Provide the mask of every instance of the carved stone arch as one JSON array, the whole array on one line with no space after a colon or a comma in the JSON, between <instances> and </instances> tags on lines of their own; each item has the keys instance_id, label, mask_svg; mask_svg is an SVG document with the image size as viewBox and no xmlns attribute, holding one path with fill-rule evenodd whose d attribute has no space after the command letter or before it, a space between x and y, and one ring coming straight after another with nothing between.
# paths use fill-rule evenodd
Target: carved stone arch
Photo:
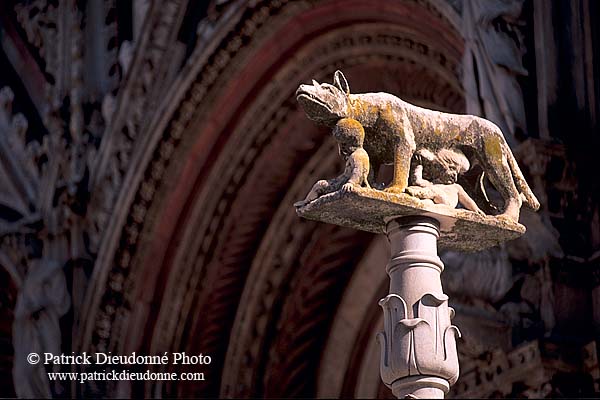
<instances>
[{"instance_id":1,"label":"carved stone arch","mask_svg":"<svg viewBox=\"0 0 600 400\"><path fill-rule=\"evenodd\" d=\"M206 370L208 381L176 386L153 382L131 388L134 393L173 395L278 395L315 393L316 377L310 370L317 367L323 342L313 338L325 337L345 282L369 241L363 234L299 221L291 206L323 172L335 173L335 154L332 150L317 163L323 170L297 173L311 159L327 137L327 132L312 125L297 108L293 94L298 84L314 78L328 81L336 67L344 69L354 92L377 89L390 91L412 101L450 111L461 112L465 106L459 81L462 38L434 1L376 1L358 0L349 2L329 1L267 2L234 11L241 15L217 47L192 57L177 88L165 98L179 103L158 108L166 112L158 120L162 135L146 163L139 164L139 179L124 189L132 193L127 220L120 233L113 238L119 245L114 253L99 255L106 268L106 282L93 282L97 288L90 312L94 318L82 341L84 350L161 353L168 350L210 354L214 362ZM310 348L316 355L307 362L296 356L287 358L282 353L288 345ZM307 342L291 328L315 320ZM296 307L308 289L313 289L314 307ZM301 371L294 380L282 381L277 373ZM243 385L231 386L234 371L243 372ZM320 269L318 260L330 260L329 269ZM237 322L248 310L249 325ZM270 282L279 268L280 280Z\"/></svg>"}]
</instances>

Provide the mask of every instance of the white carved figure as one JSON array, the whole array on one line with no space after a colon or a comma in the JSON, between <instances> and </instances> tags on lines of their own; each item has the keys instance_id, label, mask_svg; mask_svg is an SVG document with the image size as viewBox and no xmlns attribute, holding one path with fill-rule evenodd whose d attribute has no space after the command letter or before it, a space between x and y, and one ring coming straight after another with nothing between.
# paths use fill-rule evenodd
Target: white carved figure
<instances>
[{"instance_id":1,"label":"white carved figure","mask_svg":"<svg viewBox=\"0 0 600 400\"><path fill-rule=\"evenodd\" d=\"M459 175L469 170L470 164L467 158L460 150L452 149L441 149L436 154L426 149L418 150L413 158L415 162L411 169L411 179L414 186L407 187L407 193L420 199L434 203L448 206L452 208L456 208L458 204L481 215L485 215L473 200L457 181ZM442 171L431 168L430 175L432 181L428 180L423 177L423 164L435 165L438 164Z\"/></svg>"},{"instance_id":2,"label":"white carved figure","mask_svg":"<svg viewBox=\"0 0 600 400\"><path fill-rule=\"evenodd\" d=\"M363 186L370 188L368 178L370 170L369 159L368 155L363 147L364 138L365 134L362 126L358 121L348 118L344 118L339 121L334 128L333 133L339 144L339 153L345 161L346 165L344 172L339 176L335 178L327 180L320 180L314 184L311 190L304 200L296 203L295 206L300 207L311 202L322 195L336 191L341 189L345 191L353 191L357 187Z\"/></svg>"}]
</instances>

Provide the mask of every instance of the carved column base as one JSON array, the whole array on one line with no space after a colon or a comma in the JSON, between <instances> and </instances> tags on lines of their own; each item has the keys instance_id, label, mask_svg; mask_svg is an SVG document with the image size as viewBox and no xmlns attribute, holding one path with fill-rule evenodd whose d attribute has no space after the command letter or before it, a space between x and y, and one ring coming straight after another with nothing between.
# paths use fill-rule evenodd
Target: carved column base
<instances>
[{"instance_id":1,"label":"carved column base","mask_svg":"<svg viewBox=\"0 0 600 400\"><path fill-rule=\"evenodd\" d=\"M433 376L413 376L402 379L393 382L391 386L392 392L397 398L412 398L433 399L444 398L444 395L449 392L450 386L447 380Z\"/></svg>"}]
</instances>

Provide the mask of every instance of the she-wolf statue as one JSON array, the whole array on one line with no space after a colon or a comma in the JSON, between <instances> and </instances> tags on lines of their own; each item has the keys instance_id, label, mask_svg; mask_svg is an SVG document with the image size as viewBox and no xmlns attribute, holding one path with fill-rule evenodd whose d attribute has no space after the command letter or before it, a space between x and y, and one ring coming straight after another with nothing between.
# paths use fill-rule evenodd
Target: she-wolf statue
<instances>
[{"instance_id":1,"label":"she-wolf statue","mask_svg":"<svg viewBox=\"0 0 600 400\"><path fill-rule=\"evenodd\" d=\"M535 211L540 207L539 202L528 185L500 129L490 121L476 116L445 113L418 107L388 93L373 93L351 94L347 80L340 70L334 73L334 84L320 83L313 80L312 85L301 84L295 94L309 119L334 129L339 122L351 119L358 121L364 129L364 149L369 156L371 177L375 177L380 165L393 164L393 179L385 191L402 194L407 189L411 172L411 160L416 152L424 149L436 153L443 149L473 154L482 167L486 175L505 201L501 217L518 222L520 209L523 202Z\"/></svg>"}]
</instances>

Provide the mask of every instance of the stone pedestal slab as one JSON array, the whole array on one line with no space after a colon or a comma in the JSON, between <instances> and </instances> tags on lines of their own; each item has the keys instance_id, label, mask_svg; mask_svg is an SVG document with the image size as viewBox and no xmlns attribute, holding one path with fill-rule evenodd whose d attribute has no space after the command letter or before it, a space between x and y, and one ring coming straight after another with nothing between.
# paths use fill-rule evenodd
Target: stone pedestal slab
<instances>
[{"instance_id":1,"label":"stone pedestal slab","mask_svg":"<svg viewBox=\"0 0 600 400\"><path fill-rule=\"evenodd\" d=\"M430 216L440 222L440 237L438 243L441 249L469 252L483 250L509 240L515 239L525 233L525 227L508 219L481 215L462 209L455 209L444 205L434 204L428 204L407 194L395 194L373 189L356 187L354 191L350 192L338 191L324 195L304 206L296 209L298 215L304 218L348 227L375 233L386 233L387 223L398 217L414 215Z\"/></svg>"}]
</instances>

